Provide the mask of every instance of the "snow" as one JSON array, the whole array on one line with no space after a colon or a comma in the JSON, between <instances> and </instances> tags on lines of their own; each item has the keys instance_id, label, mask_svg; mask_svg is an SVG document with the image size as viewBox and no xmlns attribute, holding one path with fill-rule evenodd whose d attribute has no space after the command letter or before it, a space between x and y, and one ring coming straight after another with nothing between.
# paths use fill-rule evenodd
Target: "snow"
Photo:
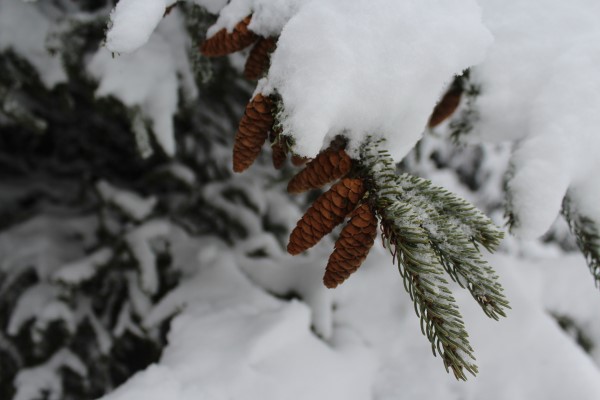
<instances>
[{"instance_id":1,"label":"snow","mask_svg":"<svg viewBox=\"0 0 600 400\"><path fill-rule=\"evenodd\" d=\"M64 301L53 298L36 310L38 314L35 319L35 324L33 325L32 334L33 340L38 343L45 339L41 333L47 329L51 322L55 321L59 321L63 322L65 327L69 333L73 334L77 328L75 319L73 313L68 304Z\"/></svg>"},{"instance_id":2,"label":"snow","mask_svg":"<svg viewBox=\"0 0 600 400\"><path fill-rule=\"evenodd\" d=\"M188 167L183 164L179 163L171 163L164 169L167 171L173 176L173 178L182 182L191 187L196 183L196 175L194 171Z\"/></svg>"},{"instance_id":3,"label":"snow","mask_svg":"<svg viewBox=\"0 0 600 400\"><path fill-rule=\"evenodd\" d=\"M368 134L387 137L391 154L398 161L412 148L421 135L429 116L443 89L452 76L483 60L485 50L493 39L481 21L481 11L475 1L463 0L450 2L434 0L411 2L388 0L359 0L350 2L335 0L307 2L283 29L273 56L268 78L270 86L282 96L285 109L283 123L284 133L295 138L295 151L302 155L313 157L329 139L342 132L351 139L355 149Z\"/></svg>"},{"instance_id":4,"label":"snow","mask_svg":"<svg viewBox=\"0 0 600 400\"><path fill-rule=\"evenodd\" d=\"M261 399L290 399L325 398L364 399L369 397L371 376L374 372L374 361L355 334L344 329L338 331L336 344L330 347L310 332L310 312L306 305L297 301L285 302L274 298L251 283L236 267L232 256L222 252L214 260L205 255L194 285L189 285L187 291L193 291L194 298L172 322L168 338L170 343L158 364L135 376L125 385L102 399L107 400L130 399L134 396L150 400L167 398L180 400L201 398L216 399L236 398Z\"/></svg>"},{"instance_id":5,"label":"snow","mask_svg":"<svg viewBox=\"0 0 600 400\"><path fill-rule=\"evenodd\" d=\"M119 53L130 53L134 52L146 44L157 27L163 18L166 9L177 2L174 0L119 0L116 6L111 12L108 31L106 35L106 47L110 52ZM195 3L203 7L208 11L212 13L216 13L226 5L227 0L194 0Z\"/></svg>"},{"instance_id":6,"label":"snow","mask_svg":"<svg viewBox=\"0 0 600 400\"><path fill-rule=\"evenodd\" d=\"M16 393L13 400L27 400L44 397L53 400L58 399L62 397L62 385L60 373L60 369L67 368L84 377L87 373L86 367L78 357L68 350L62 349L55 354L45 363L37 367L21 370L15 379Z\"/></svg>"},{"instance_id":7,"label":"snow","mask_svg":"<svg viewBox=\"0 0 600 400\"><path fill-rule=\"evenodd\" d=\"M139 267L140 272L141 288L149 294L155 294L159 287L158 273L156 262L156 255L152 248L150 241L155 238L165 236L169 233L170 225L167 221L156 220L146 222L133 230L127 233L125 237L129 248Z\"/></svg>"},{"instance_id":8,"label":"snow","mask_svg":"<svg viewBox=\"0 0 600 400\"><path fill-rule=\"evenodd\" d=\"M326 339L330 339L333 331L332 315L333 295L332 291L327 289L322 283L324 273L322 263L327 258L333 247L333 243L326 238L307 256L290 258L276 241L275 237L269 234L261 234L241 242L236 246L237 254L236 260L243 272L254 282L266 290L280 296L297 296L312 309L312 327L319 336ZM268 258L256 258L248 256L259 249L267 252Z\"/></svg>"},{"instance_id":9,"label":"snow","mask_svg":"<svg viewBox=\"0 0 600 400\"><path fill-rule=\"evenodd\" d=\"M248 15L252 14L252 20L249 26L250 30L264 37L277 36L282 30L291 17L295 14L306 1L296 0L232 0L222 9L217 20L214 25L210 27L207 33L207 37L210 37L223 28L231 32L236 24Z\"/></svg>"},{"instance_id":10,"label":"snow","mask_svg":"<svg viewBox=\"0 0 600 400\"><path fill-rule=\"evenodd\" d=\"M38 275L42 280L51 275L55 270L63 265L65 259L73 259L81 256L81 250L74 246L65 245L65 243L76 243L81 241L83 245L90 243L90 231L94 229L95 224L91 218L72 219L67 221L58 216L38 216L5 231L0 234L0 269L18 276L18 272L33 267ZM73 233L80 234L80 239L73 239ZM4 283L6 288L11 284L10 280Z\"/></svg>"},{"instance_id":11,"label":"snow","mask_svg":"<svg viewBox=\"0 0 600 400\"><path fill-rule=\"evenodd\" d=\"M196 98L197 92L187 52L191 45L179 13L174 9L154 33L149 38L147 43L132 54L124 54L114 57L109 48L100 48L87 65L90 74L100 82L96 93L99 97L112 95L118 98L129 107L140 107L144 116L150 120L158 143L169 157L175 154L175 144L173 118L178 106L178 90L181 84L189 100Z\"/></svg>"},{"instance_id":12,"label":"snow","mask_svg":"<svg viewBox=\"0 0 600 400\"><path fill-rule=\"evenodd\" d=\"M87 256L68 263L57 270L52 276L53 280L67 284L74 285L78 284L94 277L98 268L109 262L114 253L110 248L102 248Z\"/></svg>"},{"instance_id":13,"label":"snow","mask_svg":"<svg viewBox=\"0 0 600 400\"><path fill-rule=\"evenodd\" d=\"M230 30L247 15L252 14L251 30L263 36L280 36L266 83L261 83L261 90L268 92L275 90L282 96L285 107L283 117L284 132L295 139L297 153L312 157L334 136L341 132L350 137L354 149L368 133L388 137L392 156L399 161L419 139L432 108L452 76L471 66L474 80L483 90L477 101L478 122L475 128L477 138L494 141L521 140L512 160L516 172L509 183L513 211L517 217L514 232L526 238L538 237L547 231L558 213L567 190L572 189L574 203L586 214L595 213L586 200L589 186L588 172L598 168L595 159L600 143L587 127L599 125L600 119L595 111L600 104L600 79L596 70L600 30L594 17L600 10L596 0L576 0L567 4L563 2L507 4L499 0L482 1L481 8L473 0L405 2L356 0L350 4L340 1L256 0L202 1L198 3L220 16L208 32L208 37L222 29ZM132 51L146 42L160 20L167 1L122 0L112 14L112 26L107 36L107 47L113 51ZM161 144L169 155L173 153L172 127L167 117L155 121ZM171 100L168 95L148 105L146 113L150 115L174 108L174 93L171 89Z\"/></svg>"},{"instance_id":14,"label":"snow","mask_svg":"<svg viewBox=\"0 0 600 400\"><path fill-rule=\"evenodd\" d=\"M552 297L556 292L544 286L546 282L552 282L573 296L572 285L579 281L592 285L588 277L571 271L586 272L581 257L560 259L518 260L513 256L495 256L489 260L500 272L512 307L507 318L498 322L482 317L481 311L464 290L456 292L479 366L479 375L465 383L454 382L441 368L441 361L431 357L430 346L417 329L418 321L412 312L410 302L399 285L399 279L386 256L378 255L374 260L372 254L356 276L341 288L335 317L338 324L351 324L360 331L378 354L381 361L376 388L376 398L447 399L529 399L596 398L600 393L599 368L569 339L545 313L541 296L534 299L529 296L532 287L543 287L544 296ZM588 310L595 309L600 301L596 296L583 306ZM560 276L547 276L559 269L563 270ZM545 271L549 262L555 267L552 271ZM385 321L385 327L381 327L381 321Z\"/></svg>"},{"instance_id":15,"label":"snow","mask_svg":"<svg viewBox=\"0 0 600 400\"><path fill-rule=\"evenodd\" d=\"M19 332L26 322L44 313L45 306L53 301L57 296L57 288L47 284L43 283L30 287L24 294L20 296L14 310L11 314L7 329L7 333L10 335L17 335Z\"/></svg>"},{"instance_id":16,"label":"snow","mask_svg":"<svg viewBox=\"0 0 600 400\"><path fill-rule=\"evenodd\" d=\"M113 333L115 337L120 337L126 333L124 332L130 332L140 337L144 337L144 334L131 318L131 307L129 303L126 303L122 308L115 326L113 329Z\"/></svg>"},{"instance_id":17,"label":"snow","mask_svg":"<svg viewBox=\"0 0 600 400\"><path fill-rule=\"evenodd\" d=\"M138 374L102 400L141 399L245 398L252 399L385 399L410 398L415 400L437 398L448 400L558 399L573 398L584 400L597 399L600 394L600 369L547 314L546 308L556 311L577 309L578 321L595 321L600 303L581 256L559 256L551 249L539 248L535 258L524 259L511 255L497 255L489 260L499 271L512 307L507 318L498 322L486 318L466 290L455 289L474 347L480 374L466 382L458 382L444 371L441 360L431 356L431 347L418 328L418 320L397 272L385 250L376 245L362 268L346 283L331 293L335 306L331 336L324 341L311 334L309 310L304 302L276 300L254 284L261 281L241 273L264 268L263 275L268 276L275 268L257 262L244 266L246 260L226 251L227 246L207 239L199 243L195 269L187 265L190 277L158 306L165 315L177 311L168 336L169 343L160 361ZM599 325L594 323L591 334L598 332ZM585 297L574 296L580 288Z\"/></svg>"},{"instance_id":18,"label":"snow","mask_svg":"<svg viewBox=\"0 0 600 400\"><path fill-rule=\"evenodd\" d=\"M242 226L246 230L249 235L255 235L263 231L261 214L265 212L266 200L265 192L260 190L261 186L257 185L248 185L248 178L237 176L226 182L222 181L212 181L202 186L200 190L203 197L206 202L216 209L225 213Z\"/></svg>"},{"instance_id":19,"label":"snow","mask_svg":"<svg viewBox=\"0 0 600 400\"><path fill-rule=\"evenodd\" d=\"M101 181L97 183L96 187L104 200L115 205L134 219L138 221L145 219L153 210L157 202L157 198L153 196L147 198L143 198L134 192L117 188L105 181Z\"/></svg>"},{"instance_id":20,"label":"snow","mask_svg":"<svg viewBox=\"0 0 600 400\"><path fill-rule=\"evenodd\" d=\"M59 57L51 55L45 45L47 36L50 31L51 21L38 10L38 6L33 4L26 4L22 1L2 0L0 4L0 52L11 48L21 56L26 58L37 70L45 86L51 87L66 80L66 75Z\"/></svg>"},{"instance_id":21,"label":"snow","mask_svg":"<svg viewBox=\"0 0 600 400\"><path fill-rule=\"evenodd\" d=\"M546 232L559 212L563 198L569 188L574 188L574 203L581 204L583 213L596 213L597 207L589 207L584 194L588 189L597 192L597 180L592 175L598 168L597 155L600 150L600 140L591 127L599 126L600 120L597 111L600 106L600 75L597 68L600 51L600 28L596 17L600 12L600 3L594 0L577 0L567 3L558 1L542 2L520 2L508 5L500 0L482 2L484 23L489 27L495 39L483 63L476 66L472 71L475 82L481 86L481 93L476 102L480 120L476 125L476 134L479 138L492 141L519 140L512 162L516 172L509 183L513 209L517 217L515 232L526 238L537 237Z\"/></svg>"},{"instance_id":22,"label":"snow","mask_svg":"<svg viewBox=\"0 0 600 400\"><path fill-rule=\"evenodd\" d=\"M127 273L128 288L131 307L135 314L135 315L145 317L148 313L152 306L152 302L150 297L148 293L144 292L140 286L139 282L139 278L137 274L131 273Z\"/></svg>"},{"instance_id":23,"label":"snow","mask_svg":"<svg viewBox=\"0 0 600 400\"><path fill-rule=\"evenodd\" d=\"M590 170L586 176L588 180L578 185L571 187L568 196L571 200L575 202L574 206L575 211L586 217L591 218L596 224L600 219L600 210L598 206L598 199L600 199L600 186L597 181L596 176L594 176L599 169L595 168Z\"/></svg>"},{"instance_id":24,"label":"snow","mask_svg":"<svg viewBox=\"0 0 600 400\"><path fill-rule=\"evenodd\" d=\"M154 35L146 45L134 53L113 58L109 51L101 48L92 59L89 65L89 71L100 83L96 93L98 97L112 95L117 97L130 107L140 106L145 114L152 120L154 131L160 144L168 155L173 155L175 150L174 136L172 118L177 108L177 78L175 72L175 66L170 57L164 57L171 52L168 43L158 35Z\"/></svg>"},{"instance_id":25,"label":"snow","mask_svg":"<svg viewBox=\"0 0 600 400\"><path fill-rule=\"evenodd\" d=\"M600 142L588 127L599 125L600 81L597 71L600 30L594 16L600 11L597 1L577 0L576 4L563 2L506 4L500 0L483 2L483 24L479 7L473 2L396 2L388 1L343 3L339 1L306 2L299 6L294 1L284 0L264 4L259 0L249 1L233 0L221 11L218 21L208 32L209 36L224 28L230 30L246 15L253 13L251 29L263 36L281 32L266 83L259 84L260 90L267 92L275 90L282 95L285 108L283 116L284 132L295 139L295 152L312 157L335 135L341 132L353 139L353 148L369 133L389 137L392 156L400 160L420 137L427 117L450 77L473 65L474 81L482 86L482 93L477 100L478 123L476 129L480 138L495 141L522 140L512 160L516 172L510 182L511 204L518 219L513 230L525 238L537 237L546 232L559 212L564 195L571 187L575 204L581 204L583 214L594 213L585 194L591 186L588 172L598 169L594 156L600 148Z\"/></svg>"},{"instance_id":26,"label":"snow","mask_svg":"<svg viewBox=\"0 0 600 400\"><path fill-rule=\"evenodd\" d=\"M106 35L106 46L109 51L119 53L129 53L135 51L148 41L152 33L162 18L166 8L169 4L169 0L120 0L111 13L109 26L110 28Z\"/></svg>"},{"instance_id":27,"label":"snow","mask_svg":"<svg viewBox=\"0 0 600 400\"><path fill-rule=\"evenodd\" d=\"M467 325L472 328L473 345L479 350L478 357L481 375L469 385L467 395L474 399L484 397L492 399L520 398L533 395L551 399L571 398L586 399L598 398L600 394L599 368L557 325L539 305L544 305L552 310L554 305L532 300L530 287L524 282L531 282L523 278L523 273L538 273L545 280L570 291L585 281L591 285L590 277L565 270L585 270L581 257L573 258L518 261L506 256L497 256L490 260L492 264L503 268L504 283L512 308L508 318L497 324L484 319L467 318ZM549 288L543 288L544 297L553 297L558 295ZM596 307L598 300L596 296L586 307ZM560 276L546 276L561 270ZM511 380L511 385L499 384ZM551 270L547 269L548 264L555 266ZM560 283L560 278L567 278ZM519 360L513 363L508 360ZM510 342L510 346L502 345Z\"/></svg>"}]
</instances>

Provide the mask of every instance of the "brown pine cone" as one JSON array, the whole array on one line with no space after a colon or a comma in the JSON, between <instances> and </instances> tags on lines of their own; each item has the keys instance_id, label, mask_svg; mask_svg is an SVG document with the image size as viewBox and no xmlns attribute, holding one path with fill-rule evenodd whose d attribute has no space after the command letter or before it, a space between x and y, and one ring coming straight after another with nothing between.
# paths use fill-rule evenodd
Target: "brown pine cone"
<instances>
[{"instance_id":1,"label":"brown pine cone","mask_svg":"<svg viewBox=\"0 0 600 400\"><path fill-rule=\"evenodd\" d=\"M274 118L272 114L272 109L273 105L271 100L259 93L250 101L246 107L245 113L240 122L238 130L235 137L233 153L233 170L236 172L241 172L248 168L254 161L260 153L262 146L267 138L274 122Z\"/></svg>"},{"instance_id":2,"label":"brown pine cone","mask_svg":"<svg viewBox=\"0 0 600 400\"><path fill-rule=\"evenodd\" d=\"M346 178L335 184L326 192L317 198L313 204L306 212L290 235L290 239L286 250L293 255L299 254L313 246L323 237L334 229L339 224L343 221L346 215L352 211L363 196L365 192L363 181L359 179Z\"/></svg>"},{"instance_id":3,"label":"brown pine cone","mask_svg":"<svg viewBox=\"0 0 600 400\"><path fill-rule=\"evenodd\" d=\"M284 163L287 158L287 154L286 147L282 141L280 137L280 131L278 130L274 132L273 131L270 140L272 144L271 146L272 152L272 159L273 165L275 169L280 169Z\"/></svg>"},{"instance_id":4,"label":"brown pine cone","mask_svg":"<svg viewBox=\"0 0 600 400\"><path fill-rule=\"evenodd\" d=\"M278 142L272 145L272 162L275 169L281 169L287 158L287 155L284 146L280 143Z\"/></svg>"},{"instance_id":5,"label":"brown pine cone","mask_svg":"<svg viewBox=\"0 0 600 400\"><path fill-rule=\"evenodd\" d=\"M460 102L463 90L461 86L457 85L453 85L444 95L440 101L435 107L430 117L428 124L429 128L433 128L437 126L452 115L458 107Z\"/></svg>"},{"instance_id":6,"label":"brown pine cone","mask_svg":"<svg viewBox=\"0 0 600 400\"><path fill-rule=\"evenodd\" d=\"M276 46L276 39L272 37L267 38L260 38L252 49L245 64L244 75L248 80L259 80L268 69L270 61L270 55L274 50Z\"/></svg>"},{"instance_id":7,"label":"brown pine cone","mask_svg":"<svg viewBox=\"0 0 600 400\"><path fill-rule=\"evenodd\" d=\"M292 154L291 159L292 165L296 166L297 167L305 165L305 164L311 160L310 158L301 156L296 154Z\"/></svg>"},{"instance_id":8,"label":"brown pine cone","mask_svg":"<svg viewBox=\"0 0 600 400\"><path fill-rule=\"evenodd\" d=\"M306 167L292 178L289 183L287 189L288 193L300 193L310 189L318 188L347 174L350 170L352 161L343 148L336 148L336 146L332 146L317 155L314 159L309 162Z\"/></svg>"},{"instance_id":9,"label":"brown pine cone","mask_svg":"<svg viewBox=\"0 0 600 400\"><path fill-rule=\"evenodd\" d=\"M342 230L338 239L335 244L335 248L329 259L323 281L326 287L330 288L334 288L345 281L348 277L358 269L363 262L374 242L377 232L377 218L367 203L363 203L351 213L351 218L347 224Z\"/></svg>"},{"instance_id":10,"label":"brown pine cone","mask_svg":"<svg viewBox=\"0 0 600 400\"><path fill-rule=\"evenodd\" d=\"M202 54L208 57L217 57L222 56L239 51L247 47L256 41L258 37L255 33L249 30L248 26L251 20L251 16L250 15L246 17L236 25L231 33L228 33L225 27L211 37L205 40L202 44L200 50Z\"/></svg>"}]
</instances>

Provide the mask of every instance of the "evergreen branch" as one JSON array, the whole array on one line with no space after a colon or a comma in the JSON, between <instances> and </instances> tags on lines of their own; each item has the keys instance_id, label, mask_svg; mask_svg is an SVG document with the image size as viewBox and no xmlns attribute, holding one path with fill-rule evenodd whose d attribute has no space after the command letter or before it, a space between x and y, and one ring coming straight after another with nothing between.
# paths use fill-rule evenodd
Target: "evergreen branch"
<instances>
[{"instance_id":1,"label":"evergreen branch","mask_svg":"<svg viewBox=\"0 0 600 400\"><path fill-rule=\"evenodd\" d=\"M504 236L503 232L495 226L489 218L469 202L459 197L443 188L435 186L428 180L403 173L399 179L406 194L418 198L419 203L428 204L435 208L439 215L445 216L447 220L452 222L453 227L460 229L473 242L484 246L488 251L492 252L496 250Z\"/></svg>"},{"instance_id":2,"label":"evergreen branch","mask_svg":"<svg viewBox=\"0 0 600 400\"><path fill-rule=\"evenodd\" d=\"M584 255L589 268L595 282L596 287L600 287L600 233L597 222L586 216L580 214L575 208L571 199L567 196L563 199L562 213L569 225L571 232L575 235L578 246Z\"/></svg>"},{"instance_id":3,"label":"evergreen branch","mask_svg":"<svg viewBox=\"0 0 600 400\"><path fill-rule=\"evenodd\" d=\"M361 170L359 174L365 177L369 191L369 197L381 220L385 246L398 261L399 269L406 289L414 303L416 313L420 317L422 330L431 343L434 353L438 352L442 355L446 369L451 368L457 379L466 379L465 370L474 375L477 371L472 352L460 313L446 281L442 276L444 271L463 288L467 288L488 317L496 319L505 315L504 308L509 308L508 302L504 296L496 274L482 258L478 244L491 251L497 248L504 234L486 216L469 203L444 189L432 185L430 181L405 174L397 175L393 160L387 151L382 148L383 139L375 141L369 138L361 149Z\"/></svg>"},{"instance_id":4,"label":"evergreen branch","mask_svg":"<svg viewBox=\"0 0 600 400\"><path fill-rule=\"evenodd\" d=\"M427 237L416 216L411 211L410 205L397 202L391 203L387 200L383 200L377 204L377 209L381 212L382 224L386 246L398 261L398 267L406 289L414 303L415 311L420 320L421 330L431 343L433 354L439 353L443 359L446 370L451 369L457 379L466 380L465 370L475 375L478 367L474 364L473 350L468 341L468 336L458 308L446 281L442 276L443 272L428 242Z\"/></svg>"},{"instance_id":5,"label":"evergreen branch","mask_svg":"<svg viewBox=\"0 0 600 400\"><path fill-rule=\"evenodd\" d=\"M433 185L427 180L403 173L398 179L405 189L402 195L405 200L418 209L418 214L427 216L424 228L428 235L432 247L439 260L454 281L464 288L466 287L487 316L497 320L501 316L506 316L503 308L510 308L508 302L502 293L503 289L498 281L498 277L485 261L481 257L477 243L481 244L489 251L495 250L503 237L503 232L493 225L491 220L469 203L444 189Z\"/></svg>"},{"instance_id":6,"label":"evergreen branch","mask_svg":"<svg viewBox=\"0 0 600 400\"><path fill-rule=\"evenodd\" d=\"M430 244L440 263L446 270L452 279L462 287L468 289L472 296L477 302L488 317L498 320L500 316L505 317L504 308L510 308L508 302L502 293L503 289L498 281L498 277L486 261L482 259L478 250L461 231L448 232L453 227L439 215L434 222L442 231L443 235L425 228L430 240Z\"/></svg>"}]
</instances>

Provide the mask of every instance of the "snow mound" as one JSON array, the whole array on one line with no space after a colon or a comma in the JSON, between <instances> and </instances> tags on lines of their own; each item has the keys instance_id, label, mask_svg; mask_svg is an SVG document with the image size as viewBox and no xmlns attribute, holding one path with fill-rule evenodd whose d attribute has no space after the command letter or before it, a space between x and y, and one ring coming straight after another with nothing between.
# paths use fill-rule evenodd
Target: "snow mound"
<instances>
[{"instance_id":1,"label":"snow mound","mask_svg":"<svg viewBox=\"0 0 600 400\"><path fill-rule=\"evenodd\" d=\"M466 290L456 291L475 348L480 370L479 376L466 382L458 382L442 368L442 360L431 356L431 346L421 334L412 304L388 255L383 248L375 248L355 277L335 291L334 330L329 341L320 340L310 332L309 308L301 302L278 300L250 282L243 272L260 268L258 263L247 268L239 264L235 254L225 252L222 244L203 241L194 266L186 265L187 271L198 270L185 278L186 282L163 300L149 315L148 322L161 320L163 316L179 309L179 314L172 320L167 346L160 361L132 378L102 400L207 399L340 399L349 400L410 398L416 400L439 398L447 400L475 400L483 397L493 400L529 398L542 399L576 398L582 400L597 399L600 394L600 369L546 313L546 308L558 312L578 308L577 317L582 327L594 320L599 300L587 276L581 256L558 256L554 253L541 253L538 260L524 260L508 255L494 256L490 261L504 275L503 283L512 302L509 318L498 321L485 318ZM577 300L571 295L574 287L586 296ZM567 295L567 305L557 300L557 294ZM591 331L596 333L600 326L595 323Z\"/></svg>"},{"instance_id":2,"label":"snow mound","mask_svg":"<svg viewBox=\"0 0 600 400\"><path fill-rule=\"evenodd\" d=\"M340 328L333 348L310 333L310 310L298 301L284 302L276 299L250 283L239 270L232 256L219 251L211 261L206 255L198 258L206 263L187 290L194 292L193 299L172 322L168 338L169 343L159 363L138 374L102 400L141 399L224 399L235 398L258 399L299 399L321 398L362 400L370 397L370 384L375 367L373 360L357 336L346 330Z\"/></svg>"},{"instance_id":3,"label":"snow mound","mask_svg":"<svg viewBox=\"0 0 600 400\"><path fill-rule=\"evenodd\" d=\"M336 290L338 308L335 314L335 325L354 329L376 355L379 365L373 385L374 399L394 399L409 398L413 400L439 399L450 400L473 400L485 398L491 400L522 399L556 399L573 398L591 400L600 397L600 370L573 340L564 333L546 310L581 308L577 313L589 322L594 320L600 301L588 277L583 258L579 256L560 256L547 252L537 260L519 258L513 255L495 255L488 260L499 272L512 307L507 318L497 321L486 318L466 290L456 289L455 293L469 333L469 339L473 345L479 368L479 376L460 383L444 371L441 360L431 356L431 347L418 328L419 323L396 269L381 248L374 248L365 263L352 279ZM588 289L576 293L585 293L585 297L574 301L574 288Z\"/></svg>"}]
</instances>

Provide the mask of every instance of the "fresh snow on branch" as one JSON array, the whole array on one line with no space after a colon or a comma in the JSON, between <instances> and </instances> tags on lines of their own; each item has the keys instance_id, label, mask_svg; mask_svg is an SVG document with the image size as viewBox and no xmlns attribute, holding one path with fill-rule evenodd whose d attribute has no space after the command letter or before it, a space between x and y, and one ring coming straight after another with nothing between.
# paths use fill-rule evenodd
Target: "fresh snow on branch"
<instances>
[{"instance_id":1,"label":"fresh snow on branch","mask_svg":"<svg viewBox=\"0 0 600 400\"><path fill-rule=\"evenodd\" d=\"M110 28L106 36L106 46L109 51L119 53L129 53L136 50L146 43L162 18L166 8L169 4L169 0L120 0L111 14L110 21Z\"/></svg>"},{"instance_id":2,"label":"fresh snow on branch","mask_svg":"<svg viewBox=\"0 0 600 400\"><path fill-rule=\"evenodd\" d=\"M232 0L222 9L216 22L207 32L207 37L210 37L220 30L225 29L230 32L238 22L248 15L252 14L252 20L249 26L250 30L264 37L276 36L280 33L291 17L295 15L299 9L313 0Z\"/></svg>"},{"instance_id":3,"label":"fresh snow on branch","mask_svg":"<svg viewBox=\"0 0 600 400\"><path fill-rule=\"evenodd\" d=\"M596 17L600 14L600 3L595 0L528 2L507 3L501 0L482 1L484 23L488 26L495 39L484 61L471 70L473 79L482 91L477 99L478 120L474 127L478 137L489 141L518 140L519 143L512 159L513 173L508 185L511 211L515 216L514 232L529 238L540 236L547 231L559 213L563 199L568 189L572 189L571 201L585 214L593 214L598 222L597 198L586 194L600 192L600 185L595 175L599 168L600 137L596 132L600 122L600 74L598 67L600 60L600 26ZM594 198L594 205L590 207L588 198Z\"/></svg>"},{"instance_id":4,"label":"fresh snow on branch","mask_svg":"<svg viewBox=\"0 0 600 400\"><path fill-rule=\"evenodd\" d=\"M3 0L0 4L0 52L11 48L36 67L44 84L49 87L65 81L66 75L59 57L51 55L46 48L46 38L50 32L51 20L38 9L36 5L28 4L21 1Z\"/></svg>"},{"instance_id":5,"label":"fresh snow on branch","mask_svg":"<svg viewBox=\"0 0 600 400\"><path fill-rule=\"evenodd\" d=\"M132 54L125 54L115 57L105 48L99 49L88 64L89 73L100 83L96 92L97 96L115 96L131 107L140 107L144 116L152 122L152 127L158 143L169 157L175 154L174 126L172 120L178 105L178 90L181 85L188 100L196 98L197 92L187 52L191 44L184 27L181 15L175 9L155 33L150 36L148 43ZM125 18L123 23L130 20Z\"/></svg>"},{"instance_id":6,"label":"fresh snow on branch","mask_svg":"<svg viewBox=\"0 0 600 400\"><path fill-rule=\"evenodd\" d=\"M15 384L17 391L13 400L28 400L36 398L60 399L63 394L61 378L61 369L67 368L81 377L87 376L87 371L86 367L78 357L72 351L65 349L61 349L55 354L45 363L39 366L22 370L17 376L15 380Z\"/></svg>"},{"instance_id":7,"label":"fresh snow on branch","mask_svg":"<svg viewBox=\"0 0 600 400\"><path fill-rule=\"evenodd\" d=\"M368 134L387 136L390 153L398 162L412 148L421 136L429 116L445 85L454 75L483 60L484 52L493 39L481 20L481 11L475 1L467 0L452 1L427 0L423 1L369 0L344 1L336 0L324 0L306 3L289 22L281 33L268 75L269 84L281 95L284 105L283 121L284 133L295 138L294 151L306 156L314 157L324 144L342 132L351 139L353 148L358 146Z\"/></svg>"},{"instance_id":8,"label":"fresh snow on branch","mask_svg":"<svg viewBox=\"0 0 600 400\"><path fill-rule=\"evenodd\" d=\"M143 198L136 193L130 191L117 188L105 181L100 181L96 186L102 197L106 202L111 203L138 221L145 219L152 211L157 202L157 198L153 196L147 198Z\"/></svg>"}]
</instances>

